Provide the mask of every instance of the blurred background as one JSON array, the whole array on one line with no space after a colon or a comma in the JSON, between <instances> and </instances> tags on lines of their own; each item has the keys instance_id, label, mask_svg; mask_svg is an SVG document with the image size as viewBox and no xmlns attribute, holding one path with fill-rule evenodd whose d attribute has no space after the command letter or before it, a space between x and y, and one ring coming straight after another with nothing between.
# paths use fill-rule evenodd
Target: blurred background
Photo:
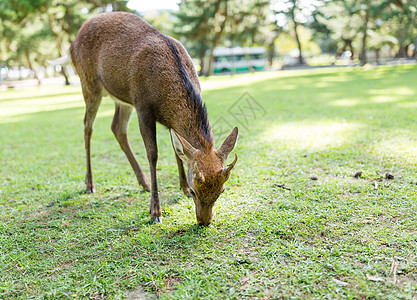
<instances>
[{"instance_id":1,"label":"blurred background","mask_svg":"<svg viewBox=\"0 0 417 300\"><path fill-rule=\"evenodd\" d=\"M188 50L200 75L205 76L216 74L295 68L327 67L353 65L415 63L417 48L417 0L353 0L337 1L315 0L195 0L155 0L149 1L131 0L0 0L0 90L44 84L76 84L77 78L71 66L50 66L47 61L65 55L83 22L100 12L127 11L140 15L161 31L180 40Z\"/></svg>"}]
</instances>

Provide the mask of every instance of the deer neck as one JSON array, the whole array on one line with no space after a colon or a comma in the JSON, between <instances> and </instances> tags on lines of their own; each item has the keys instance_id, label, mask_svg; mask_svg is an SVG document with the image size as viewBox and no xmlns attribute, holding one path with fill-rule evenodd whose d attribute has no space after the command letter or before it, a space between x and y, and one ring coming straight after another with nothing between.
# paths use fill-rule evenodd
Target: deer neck
<instances>
[{"instance_id":1,"label":"deer neck","mask_svg":"<svg viewBox=\"0 0 417 300\"><path fill-rule=\"evenodd\" d=\"M201 124L196 124L192 125L191 123L186 124L182 123L186 126L173 126L173 129L191 144L195 149L199 150L204 153L210 152L214 147L214 142L213 135L210 128L206 132L206 128L202 128Z\"/></svg>"}]
</instances>

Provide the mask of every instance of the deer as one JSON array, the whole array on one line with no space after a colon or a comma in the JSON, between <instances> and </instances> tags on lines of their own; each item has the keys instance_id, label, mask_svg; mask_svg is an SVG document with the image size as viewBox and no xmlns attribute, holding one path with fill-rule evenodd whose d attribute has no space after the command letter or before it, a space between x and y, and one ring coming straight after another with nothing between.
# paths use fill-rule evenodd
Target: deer
<instances>
[{"instance_id":1,"label":"deer","mask_svg":"<svg viewBox=\"0 0 417 300\"><path fill-rule=\"evenodd\" d=\"M224 184L228 180L238 158L236 153L232 163L226 165L227 158L236 145L238 137L238 127L234 128L219 148L215 148L214 139L205 104L202 99L200 83L191 58L181 43L175 39L162 33L135 14L123 12L113 12L100 14L86 21L81 27L70 47L68 58L73 64L80 79L83 96L86 108L84 119L84 140L86 155L86 174L85 181L87 194L95 192L91 163L91 139L93 131L93 124L104 93L108 93L115 102L115 112L111 126L112 131L122 150L125 154L143 190L151 192L150 213L152 223L162 222L162 211L159 196L156 169L158 157L158 150L156 138L156 122L160 123L169 130L178 168L180 187L185 194L194 199L197 224L207 226L211 223L213 205L224 190ZM128 124L135 109L138 117L140 133L143 140L150 169L150 183L140 167L132 150L127 133Z\"/></svg>"}]
</instances>

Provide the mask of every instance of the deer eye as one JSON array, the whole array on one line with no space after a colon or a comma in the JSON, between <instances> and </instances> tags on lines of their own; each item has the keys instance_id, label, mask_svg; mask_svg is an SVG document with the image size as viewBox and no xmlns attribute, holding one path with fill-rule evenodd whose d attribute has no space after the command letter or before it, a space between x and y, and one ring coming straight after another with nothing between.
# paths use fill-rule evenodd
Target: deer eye
<instances>
[{"instance_id":1,"label":"deer eye","mask_svg":"<svg viewBox=\"0 0 417 300\"><path fill-rule=\"evenodd\" d=\"M191 189L190 190L190 194L193 196L195 196L195 192Z\"/></svg>"}]
</instances>

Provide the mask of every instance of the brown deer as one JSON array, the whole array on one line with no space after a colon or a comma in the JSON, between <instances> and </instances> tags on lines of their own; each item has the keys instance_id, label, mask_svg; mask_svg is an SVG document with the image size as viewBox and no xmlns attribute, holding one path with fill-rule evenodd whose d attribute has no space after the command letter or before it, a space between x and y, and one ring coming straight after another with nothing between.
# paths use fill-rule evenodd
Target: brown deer
<instances>
[{"instance_id":1,"label":"brown deer","mask_svg":"<svg viewBox=\"0 0 417 300\"><path fill-rule=\"evenodd\" d=\"M162 214L157 185L156 167L158 156L156 137L156 121L170 129L172 143L175 151L179 171L180 185L185 194L191 194L195 203L197 223L201 225L210 225L212 218L212 206L223 191L223 187L237 161L237 155L230 165L224 167L227 157L236 145L238 134L237 126L219 148L215 150L213 137L205 106L202 101L199 81L191 59L183 46L176 40L163 34L136 15L130 13L116 12L98 15L84 23L70 49L70 57L80 78L86 109L84 121L84 135L86 154L87 171L85 180L87 192L91 193L95 191L91 167L91 157L90 142L93 130L93 123L102 98L103 89L115 99L116 107L111 128L121 148L126 155L134 171L140 185L147 191L151 190L151 202L150 206L151 222L162 222ZM127 129L134 107L138 113L140 131L144 142L150 167L151 185L142 171L132 151L127 135ZM188 167L188 175L185 174L183 163Z\"/></svg>"}]
</instances>

